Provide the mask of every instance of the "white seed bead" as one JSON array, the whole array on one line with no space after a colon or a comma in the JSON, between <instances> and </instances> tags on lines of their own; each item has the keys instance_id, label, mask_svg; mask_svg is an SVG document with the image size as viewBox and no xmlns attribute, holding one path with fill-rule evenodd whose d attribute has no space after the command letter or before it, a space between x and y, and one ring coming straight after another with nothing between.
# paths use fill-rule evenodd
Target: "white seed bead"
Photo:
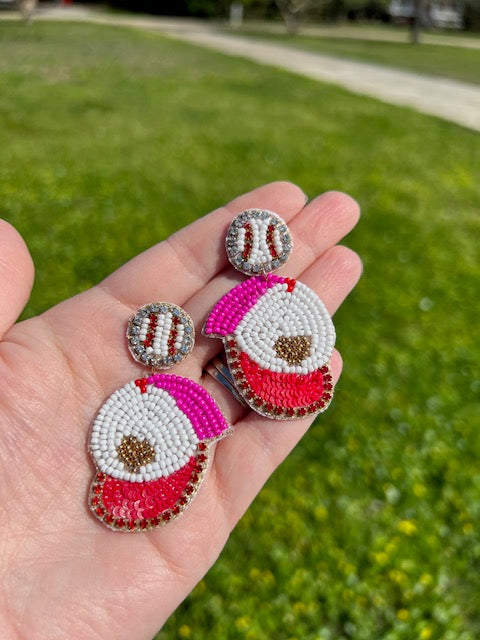
<instances>
[{"instance_id":1,"label":"white seed bead","mask_svg":"<svg viewBox=\"0 0 480 640\"><path fill-rule=\"evenodd\" d=\"M130 382L110 396L105 402L93 424L90 442L90 450L100 470L115 478L137 482L146 481L169 475L185 465L196 450L198 438L188 418L178 407L173 397L164 390L149 386L148 393L141 393L139 387ZM121 445L124 438L130 436L135 438L140 442L148 442L155 452L155 459L135 472L128 470L118 456L117 448Z\"/></svg>"},{"instance_id":2,"label":"white seed bead","mask_svg":"<svg viewBox=\"0 0 480 640\"><path fill-rule=\"evenodd\" d=\"M234 333L240 350L245 352L261 367L275 372L308 374L324 365L331 357L335 341L335 331L330 317L322 302L314 292L302 283L297 282L292 292L288 292L288 283L279 283L267 290L241 320ZM311 341L309 351L300 363L290 364L275 351L275 345L279 337L296 337L307 336Z\"/></svg>"}]
</instances>

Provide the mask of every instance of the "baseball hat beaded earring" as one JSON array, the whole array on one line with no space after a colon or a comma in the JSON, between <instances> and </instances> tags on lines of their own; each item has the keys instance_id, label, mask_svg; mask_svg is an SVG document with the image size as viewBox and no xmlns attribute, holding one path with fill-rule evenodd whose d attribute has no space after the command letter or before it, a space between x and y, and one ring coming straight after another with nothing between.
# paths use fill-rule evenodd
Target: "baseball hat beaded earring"
<instances>
[{"instance_id":1,"label":"baseball hat beaded earring","mask_svg":"<svg viewBox=\"0 0 480 640\"><path fill-rule=\"evenodd\" d=\"M203 330L204 335L223 340L229 372L229 378L240 398L255 411L264 416L278 420L298 419L325 411L334 395L330 363L335 341L335 329L329 314L320 298L306 285L292 278L276 275L272 273L287 261L292 249L291 234L284 220L273 212L261 209L249 209L240 214L232 221L226 236L226 251L231 264L240 272L251 277L232 289L219 300L206 319Z\"/></svg>"},{"instance_id":2,"label":"baseball hat beaded earring","mask_svg":"<svg viewBox=\"0 0 480 640\"><path fill-rule=\"evenodd\" d=\"M129 321L126 336L130 353L137 362L152 368L153 373L145 377L129 382L112 394L99 410L91 429L89 451L97 469L89 493L89 505L94 515L109 528L118 531L140 531L158 527L178 517L193 499L206 471L210 445L228 433L230 429L216 403L203 387L189 379L159 372L185 359L194 346L194 327L191 319L183 309L171 303L162 302L144 305Z\"/></svg>"}]
</instances>

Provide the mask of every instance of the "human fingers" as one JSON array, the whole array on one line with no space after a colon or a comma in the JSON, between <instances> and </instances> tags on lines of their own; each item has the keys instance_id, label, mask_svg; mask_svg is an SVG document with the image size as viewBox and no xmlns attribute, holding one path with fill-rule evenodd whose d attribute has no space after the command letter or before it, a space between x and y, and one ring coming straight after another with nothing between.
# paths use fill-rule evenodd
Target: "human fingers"
<instances>
[{"instance_id":1,"label":"human fingers","mask_svg":"<svg viewBox=\"0 0 480 640\"><path fill-rule=\"evenodd\" d=\"M34 265L27 247L23 239L13 226L4 220L0 220L0 337L3 337L17 319L28 301L33 283L34 275Z\"/></svg>"},{"instance_id":2,"label":"human fingers","mask_svg":"<svg viewBox=\"0 0 480 640\"><path fill-rule=\"evenodd\" d=\"M75 363L82 372L82 379L87 380L85 393L93 378L100 382L98 392L101 397L112 390L128 375L132 376L133 362L126 347L125 330L128 317L139 307L150 302L169 301L181 306L227 264L224 243L225 232L231 219L240 211L255 205L267 208L278 208L287 220L303 207L307 196L295 184L275 181L236 198L226 205L201 218L122 266L97 286L47 311L43 317L51 327L56 345L61 351L75 354ZM186 362L188 368L193 361L191 356ZM144 370L138 364L138 375ZM181 366L175 372L182 373Z\"/></svg>"},{"instance_id":3,"label":"human fingers","mask_svg":"<svg viewBox=\"0 0 480 640\"><path fill-rule=\"evenodd\" d=\"M100 285L116 299L132 307L138 307L150 301L167 300L181 305L209 282L215 275L223 270L228 263L224 247L225 233L232 218L243 210L252 207L258 207L275 210L288 221L305 205L306 195L295 185L288 182L275 182L263 186L236 198L224 206L199 219L133 259L112 274Z\"/></svg>"}]
</instances>

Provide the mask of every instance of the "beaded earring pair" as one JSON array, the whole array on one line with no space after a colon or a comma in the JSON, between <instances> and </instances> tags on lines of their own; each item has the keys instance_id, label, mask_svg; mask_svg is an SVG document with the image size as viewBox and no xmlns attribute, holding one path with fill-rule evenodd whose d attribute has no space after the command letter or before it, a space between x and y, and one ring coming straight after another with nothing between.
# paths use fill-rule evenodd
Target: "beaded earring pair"
<instances>
[{"instance_id":1,"label":"beaded earring pair","mask_svg":"<svg viewBox=\"0 0 480 640\"><path fill-rule=\"evenodd\" d=\"M98 412L91 430L89 450L97 469L89 493L89 505L95 516L111 529L119 531L139 531L159 527L180 515L194 497L205 474L211 445L231 431L216 402L205 389L190 379L160 372L183 360L194 347L194 324L186 312L175 304L163 302L144 305L129 321L126 335L129 351L136 361L152 369L151 375L129 382L110 396ZM237 216L227 232L226 247L228 258L236 269L250 277L223 296L208 315L203 330L205 336L223 339L229 382L246 404L259 414L275 420L297 419L323 412L332 400L333 386L329 365L335 340L335 330L327 310L316 294L303 283L271 273L286 262L292 250L291 235L285 222L273 212L251 208Z\"/></svg>"}]
</instances>

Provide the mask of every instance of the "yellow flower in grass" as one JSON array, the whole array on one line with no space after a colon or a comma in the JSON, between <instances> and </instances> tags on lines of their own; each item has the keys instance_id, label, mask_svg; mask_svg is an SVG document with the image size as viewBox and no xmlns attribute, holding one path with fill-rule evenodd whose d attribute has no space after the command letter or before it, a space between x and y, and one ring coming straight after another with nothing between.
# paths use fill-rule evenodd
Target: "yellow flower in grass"
<instances>
[{"instance_id":1,"label":"yellow flower in grass","mask_svg":"<svg viewBox=\"0 0 480 640\"><path fill-rule=\"evenodd\" d=\"M432 631L431 627L425 627L421 632L419 637L420 639L421 640L430 640L430 639L432 636L433 631Z\"/></svg>"},{"instance_id":2,"label":"yellow flower in grass","mask_svg":"<svg viewBox=\"0 0 480 640\"><path fill-rule=\"evenodd\" d=\"M380 607L384 607L386 603L383 597L377 594L375 594L372 599L372 601L375 607L380 608Z\"/></svg>"},{"instance_id":3,"label":"yellow flower in grass","mask_svg":"<svg viewBox=\"0 0 480 640\"><path fill-rule=\"evenodd\" d=\"M423 484L419 483L415 483L413 486L413 491L414 495L418 498L420 498L424 497L427 492L427 488Z\"/></svg>"},{"instance_id":4,"label":"yellow flower in grass","mask_svg":"<svg viewBox=\"0 0 480 640\"><path fill-rule=\"evenodd\" d=\"M182 638L189 638L191 635L191 628L187 625L181 625L179 629L179 636Z\"/></svg>"},{"instance_id":5,"label":"yellow flower in grass","mask_svg":"<svg viewBox=\"0 0 480 640\"><path fill-rule=\"evenodd\" d=\"M346 561L344 561L340 563L340 567L345 575L349 575L355 573L355 566L350 563Z\"/></svg>"},{"instance_id":6,"label":"yellow flower in grass","mask_svg":"<svg viewBox=\"0 0 480 640\"><path fill-rule=\"evenodd\" d=\"M235 625L238 631L247 631L250 625L250 620L247 616L243 616L238 618L235 620Z\"/></svg>"},{"instance_id":7,"label":"yellow flower in grass","mask_svg":"<svg viewBox=\"0 0 480 640\"><path fill-rule=\"evenodd\" d=\"M325 506L321 505L318 505L314 510L314 516L316 520L321 521L325 521L328 517L328 511Z\"/></svg>"},{"instance_id":8,"label":"yellow flower in grass","mask_svg":"<svg viewBox=\"0 0 480 640\"><path fill-rule=\"evenodd\" d=\"M275 577L273 573L269 570L266 570L262 572L262 582L266 585L271 585L275 583Z\"/></svg>"},{"instance_id":9,"label":"yellow flower in grass","mask_svg":"<svg viewBox=\"0 0 480 640\"><path fill-rule=\"evenodd\" d=\"M397 569L393 569L389 571L388 575L390 579L394 582L398 584L404 584L408 579L407 575L404 572Z\"/></svg>"},{"instance_id":10,"label":"yellow flower in grass","mask_svg":"<svg viewBox=\"0 0 480 640\"><path fill-rule=\"evenodd\" d=\"M414 521L410 520L403 520L399 522L397 526L398 530L406 535L411 536L416 534L418 530L417 526Z\"/></svg>"},{"instance_id":11,"label":"yellow flower in grass","mask_svg":"<svg viewBox=\"0 0 480 640\"><path fill-rule=\"evenodd\" d=\"M300 615L304 614L307 610L306 606L303 602L299 601L293 604L293 610L296 615Z\"/></svg>"},{"instance_id":12,"label":"yellow flower in grass","mask_svg":"<svg viewBox=\"0 0 480 640\"><path fill-rule=\"evenodd\" d=\"M410 618L410 614L408 610L403 608L402 608L397 611L397 618L402 621L406 621Z\"/></svg>"},{"instance_id":13,"label":"yellow flower in grass","mask_svg":"<svg viewBox=\"0 0 480 640\"><path fill-rule=\"evenodd\" d=\"M251 569L250 570L249 575L252 580L256 580L260 578L261 576L261 571L257 568L253 568Z\"/></svg>"},{"instance_id":14,"label":"yellow flower in grass","mask_svg":"<svg viewBox=\"0 0 480 640\"><path fill-rule=\"evenodd\" d=\"M381 552L374 553L375 560L377 564L384 565L388 563L389 557L387 553L383 551Z\"/></svg>"}]
</instances>

